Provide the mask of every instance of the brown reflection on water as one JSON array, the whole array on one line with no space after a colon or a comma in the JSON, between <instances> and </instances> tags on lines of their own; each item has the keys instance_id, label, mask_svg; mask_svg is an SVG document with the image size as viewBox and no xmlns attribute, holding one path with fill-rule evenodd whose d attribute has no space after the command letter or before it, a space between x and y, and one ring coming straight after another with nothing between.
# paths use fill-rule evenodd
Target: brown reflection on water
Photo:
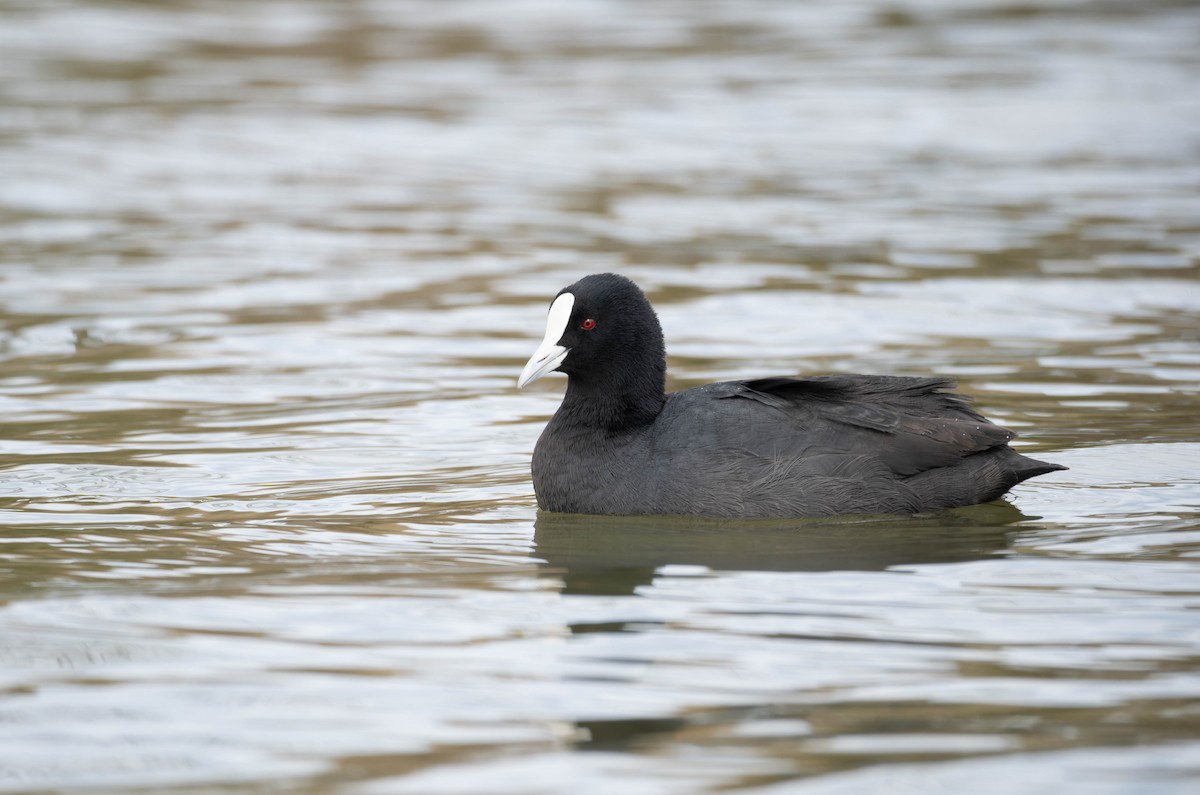
<instances>
[{"instance_id":1,"label":"brown reflection on water","mask_svg":"<svg viewBox=\"0 0 1200 795\"><path fill-rule=\"evenodd\" d=\"M564 594L634 594L638 586L649 584L662 566L691 566L718 571L806 571L885 570L895 566L985 559L1008 549L1012 525L1029 518L1010 504L1002 502L900 521L875 517L848 517L835 521L775 522L726 522L654 517L603 517L539 512L535 523L534 554L546 563L549 574L564 577Z\"/></svg>"}]
</instances>

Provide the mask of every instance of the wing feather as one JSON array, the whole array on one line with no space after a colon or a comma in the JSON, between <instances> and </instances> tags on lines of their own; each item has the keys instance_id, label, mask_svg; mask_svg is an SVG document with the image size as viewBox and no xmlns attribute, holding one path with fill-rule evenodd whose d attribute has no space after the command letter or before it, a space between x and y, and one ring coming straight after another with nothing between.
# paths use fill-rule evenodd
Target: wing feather
<instances>
[{"instance_id":1,"label":"wing feather","mask_svg":"<svg viewBox=\"0 0 1200 795\"><path fill-rule=\"evenodd\" d=\"M725 383L730 389L722 397L750 399L788 414L807 429L811 443L835 445L849 455L874 455L897 475L904 477L951 464L966 456L1004 445L1016 434L988 421L970 407L966 398L953 392L954 383L946 379L847 375L804 378L776 377ZM846 427L858 429L862 434L845 434Z\"/></svg>"}]
</instances>

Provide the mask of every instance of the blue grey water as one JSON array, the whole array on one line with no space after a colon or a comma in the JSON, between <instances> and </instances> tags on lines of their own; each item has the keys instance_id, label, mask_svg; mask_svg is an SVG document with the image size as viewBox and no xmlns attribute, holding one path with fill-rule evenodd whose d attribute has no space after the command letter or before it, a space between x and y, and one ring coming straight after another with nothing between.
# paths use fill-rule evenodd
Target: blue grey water
<instances>
[{"instance_id":1,"label":"blue grey water","mask_svg":"<svg viewBox=\"0 0 1200 795\"><path fill-rule=\"evenodd\" d=\"M643 1L183 0L159 3L61 0L0 4L0 792L9 793L772 793L1193 793L1200 782L1200 85L1200 8L1166 0ZM985 414L1020 432L1020 450L1072 468L1019 486L1005 502L920 517L747 524L537 515L528 471L531 447L562 393L559 377L517 392L514 379L541 336L548 299L583 273L622 271L647 289L665 325L672 389L724 378L831 371L955 376Z\"/></svg>"}]
</instances>

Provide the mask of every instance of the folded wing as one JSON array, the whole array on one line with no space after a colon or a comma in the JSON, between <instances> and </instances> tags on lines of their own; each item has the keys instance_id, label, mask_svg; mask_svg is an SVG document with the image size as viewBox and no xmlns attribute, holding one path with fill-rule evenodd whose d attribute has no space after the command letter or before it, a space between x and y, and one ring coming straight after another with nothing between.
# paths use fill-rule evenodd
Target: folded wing
<instances>
[{"instance_id":1,"label":"folded wing","mask_svg":"<svg viewBox=\"0 0 1200 795\"><path fill-rule=\"evenodd\" d=\"M850 456L869 455L882 461L897 477L908 477L935 468L950 466L969 455L1005 445L1016 433L991 423L970 407L966 398L953 392L954 384L947 379L849 375L802 378L775 377L725 383L729 390L723 397L752 400L789 415L804 434L808 446L841 451ZM848 428L860 429L864 433L847 433Z\"/></svg>"}]
</instances>

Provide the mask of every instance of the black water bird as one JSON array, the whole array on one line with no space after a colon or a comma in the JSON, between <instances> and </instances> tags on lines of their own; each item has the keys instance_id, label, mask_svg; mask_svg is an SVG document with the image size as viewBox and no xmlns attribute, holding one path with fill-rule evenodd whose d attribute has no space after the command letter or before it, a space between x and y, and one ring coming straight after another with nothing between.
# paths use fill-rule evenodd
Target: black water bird
<instances>
[{"instance_id":1,"label":"black water bird","mask_svg":"<svg viewBox=\"0 0 1200 795\"><path fill-rule=\"evenodd\" d=\"M1020 455L1007 444L1016 434L985 419L943 378L848 375L772 377L714 383L669 394L665 393L665 351L660 322L644 293L631 280L615 274L595 274L561 290L550 306L545 337L517 380L521 388L553 370L565 373L569 379L563 401L539 438L532 458L532 477L540 508L554 512L637 515L686 515L734 518L815 517L848 514L911 513L992 501L1025 479L1065 468Z\"/></svg>"}]
</instances>

